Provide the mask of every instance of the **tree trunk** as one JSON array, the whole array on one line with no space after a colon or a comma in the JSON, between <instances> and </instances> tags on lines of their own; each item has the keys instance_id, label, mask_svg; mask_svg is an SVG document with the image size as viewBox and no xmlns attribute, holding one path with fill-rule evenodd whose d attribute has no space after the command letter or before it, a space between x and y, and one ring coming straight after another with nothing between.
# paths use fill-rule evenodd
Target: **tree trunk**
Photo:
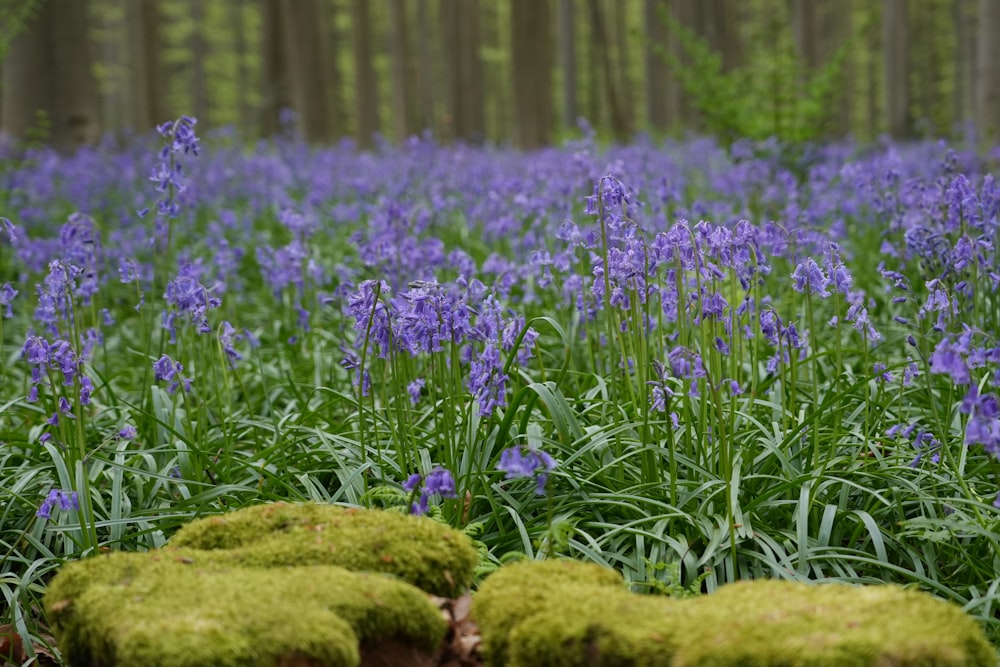
<instances>
[{"instance_id":1,"label":"tree trunk","mask_svg":"<svg viewBox=\"0 0 1000 667\"><path fill-rule=\"evenodd\" d=\"M133 130L140 133L152 130L155 126L167 120L163 90L163 72L160 56L161 45L159 29L160 20L157 0L137 0L125 3L125 14L128 63L128 80L129 114L126 124Z\"/></svg>"},{"instance_id":2,"label":"tree trunk","mask_svg":"<svg viewBox=\"0 0 1000 667\"><path fill-rule=\"evenodd\" d=\"M956 119L964 125L975 121L975 70L977 43L976 37L975 6L972 0L954 0L952 10L955 24L957 43L957 51L955 61L955 99L954 103Z\"/></svg>"},{"instance_id":3,"label":"tree trunk","mask_svg":"<svg viewBox=\"0 0 1000 667\"><path fill-rule=\"evenodd\" d=\"M885 0L884 5L883 26L885 63L886 107L888 129L891 136L895 138L907 138L912 136L912 125L910 111L909 58L909 28L907 0ZM993 4L988 0L984 4L988 5Z\"/></svg>"},{"instance_id":4,"label":"tree trunk","mask_svg":"<svg viewBox=\"0 0 1000 667\"><path fill-rule=\"evenodd\" d=\"M193 106L193 115L206 127L209 123L209 103L205 72L205 65L207 57L207 43L203 35L204 23L204 9L203 0L190 0L190 13L193 23L190 46L192 62L191 66L192 76Z\"/></svg>"},{"instance_id":5,"label":"tree trunk","mask_svg":"<svg viewBox=\"0 0 1000 667\"><path fill-rule=\"evenodd\" d=\"M70 152L82 144L95 142L100 136L100 94L93 70L87 29L89 3L84 0L47 0L19 36L14 39L3 63L3 131L18 140L25 140L33 129L39 129L39 111L48 117L50 143L61 151Z\"/></svg>"},{"instance_id":6,"label":"tree trunk","mask_svg":"<svg viewBox=\"0 0 1000 667\"><path fill-rule=\"evenodd\" d=\"M317 0L281 0L283 39L286 51L285 60L289 93L293 108L298 115L299 126L304 138L310 142L322 142L329 141L331 134L324 76L324 63L319 20L319 8Z\"/></svg>"},{"instance_id":7,"label":"tree trunk","mask_svg":"<svg viewBox=\"0 0 1000 667\"><path fill-rule=\"evenodd\" d=\"M459 50L458 87L457 102L458 100L459 137L472 144L479 145L484 141L485 121L485 110L484 103L486 92L483 83L483 68L480 53L480 45L479 4L478 0L460 0L457 19Z\"/></svg>"},{"instance_id":8,"label":"tree trunk","mask_svg":"<svg viewBox=\"0 0 1000 667\"><path fill-rule=\"evenodd\" d=\"M432 129L436 126L435 105L435 82L432 50L431 46L434 42L430 15L429 0L417 0L417 40L418 48L417 65L419 124L421 129Z\"/></svg>"},{"instance_id":9,"label":"tree trunk","mask_svg":"<svg viewBox=\"0 0 1000 667\"><path fill-rule=\"evenodd\" d=\"M339 138L346 134L348 113L344 93L344 76L341 66L341 51L346 41L339 27L337 18L341 11L340 2L335 0L329 0L321 3L320 17L321 29L320 33L326 45L324 64L324 79L327 95L332 138Z\"/></svg>"},{"instance_id":10,"label":"tree trunk","mask_svg":"<svg viewBox=\"0 0 1000 667\"><path fill-rule=\"evenodd\" d=\"M667 0L644 0L644 16L646 44L645 51L645 76L647 111L647 119L651 127L660 132L667 131L672 121L668 109L668 89L670 73L662 51L667 48L667 33L662 14L670 9Z\"/></svg>"},{"instance_id":11,"label":"tree trunk","mask_svg":"<svg viewBox=\"0 0 1000 667\"><path fill-rule=\"evenodd\" d=\"M250 113L248 97L248 79L246 26L245 13L246 9L245 0L230 0L228 7L233 39L233 55L236 59L237 89L237 114L239 135L243 138L247 138L250 131Z\"/></svg>"},{"instance_id":12,"label":"tree trunk","mask_svg":"<svg viewBox=\"0 0 1000 667\"><path fill-rule=\"evenodd\" d=\"M978 31L976 43L976 67L975 90L976 120L981 138L991 142L995 141L1000 133L1000 42L997 38L1000 27L1000 3L989 0L980 0L978 4Z\"/></svg>"},{"instance_id":13,"label":"tree trunk","mask_svg":"<svg viewBox=\"0 0 1000 667\"><path fill-rule=\"evenodd\" d=\"M674 94L668 97L668 115L678 120L679 124L686 129L695 130L701 125L701 114L679 82L676 77L672 77ZM700 17L701 11L700 0L671 0L672 10L671 15L679 24L705 39ZM668 34L668 48L675 58L684 63L688 62L676 36Z\"/></svg>"},{"instance_id":14,"label":"tree trunk","mask_svg":"<svg viewBox=\"0 0 1000 667\"><path fill-rule=\"evenodd\" d=\"M822 65L822 44L819 0L793 0L792 7L792 26L793 36L797 53L809 70L814 70Z\"/></svg>"},{"instance_id":15,"label":"tree trunk","mask_svg":"<svg viewBox=\"0 0 1000 667\"><path fill-rule=\"evenodd\" d=\"M441 77L445 111L443 115L440 129L441 139L446 142L453 141L461 136L460 89L460 57L458 12L460 0L440 0L439 5L438 25L440 30L441 61Z\"/></svg>"},{"instance_id":16,"label":"tree trunk","mask_svg":"<svg viewBox=\"0 0 1000 667\"><path fill-rule=\"evenodd\" d=\"M631 131L630 118L625 107L625 101L622 96L615 76L607 30L607 23L600 0L588 0L591 22L593 30L594 42L591 47L598 54L600 66L603 76L604 87L611 112L611 129L617 141L626 142L631 138Z\"/></svg>"},{"instance_id":17,"label":"tree trunk","mask_svg":"<svg viewBox=\"0 0 1000 667\"><path fill-rule=\"evenodd\" d=\"M268 137L279 133L282 128L281 112L290 106L289 87L287 79L286 50L284 44L284 30L282 26L282 13L279 0L262 0L262 53L261 76L262 83L261 116L261 132L263 136Z\"/></svg>"},{"instance_id":18,"label":"tree trunk","mask_svg":"<svg viewBox=\"0 0 1000 667\"><path fill-rule=\"evenodd\" d=\"M511 0L511 44L515 137L516 144L523 149L536 149L549 143L552 117L552 96L551 13L549 0Z\"/></svg>"},{"instance_id":19,"label":"tree trunk","mask_svg":"<svg viewBox=\"0 0 1000 667\"><path fill-rule=\"evenodd\" d=\"M560 64L562 71L562 106L563 124L566 129L571 130L576 127L578 114L577 101L577 84L575 36L575 0L559 0L558 37L560 60Z\"/></svg>"},{"instance_id":20,"label":"tree trunk","mask_svg":"<svg viewBox=\"0 0 1000 667\"><path fill-rule=\"evenodd\" d=\"M406 0L392 0L390 10L389 50L391 59L391 74L393 101L393 121L395 138L401 143L417 130L416 124L413 83L414 77L406 11Z\"/></svg>"},{"instance_id":21,"label":"tree trunk","mask_svg":"<svg viewBox=\"0 0 1000 667\"><path fill-rule=\"evenodd\" d=\"M368 0L352 0L352 28L354 44L354 84L356 119L356 136L361 147L370 148L374 145L374 136L379 129L377 99L377 89L373 63L372 29L370 17Z\"/></svg>"}]
</instances>

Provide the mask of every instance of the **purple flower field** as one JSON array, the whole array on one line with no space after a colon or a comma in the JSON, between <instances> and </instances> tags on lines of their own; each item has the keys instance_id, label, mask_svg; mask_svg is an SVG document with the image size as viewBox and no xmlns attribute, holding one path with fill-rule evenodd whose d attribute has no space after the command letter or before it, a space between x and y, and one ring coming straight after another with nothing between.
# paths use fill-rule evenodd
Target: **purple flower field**
<instances>
[{"instance_id":1,"label":"purple flower field","mask_svg":"<svg viewBox=\"0 0 1000 667\"><path fill-rule=\"evenodd\" d=\"M1000 554L1000 295L1000 186L993 178L997 157L941 143L803 146L740 142L727 149L708 139L602 148L588 137L535 153L436 145L427 138L361 155L350 144L320 151L290 137L249 148L224 135L199 139L193 119L180 119L122 149L84 149L70 159L42 149L0 160L0 576L8 621L28 637L45 621L32 610L49 576L63 561L107 550L139 550L161 545L179 525L194 517L272 500L314 500L421 513L470 532L481 544L483 574L514 558L566 556L612 565L640 592L682 587L706 592L741 577L908 583L964 605L999 640L997 565Z\"/></svg>"}]
</instances>

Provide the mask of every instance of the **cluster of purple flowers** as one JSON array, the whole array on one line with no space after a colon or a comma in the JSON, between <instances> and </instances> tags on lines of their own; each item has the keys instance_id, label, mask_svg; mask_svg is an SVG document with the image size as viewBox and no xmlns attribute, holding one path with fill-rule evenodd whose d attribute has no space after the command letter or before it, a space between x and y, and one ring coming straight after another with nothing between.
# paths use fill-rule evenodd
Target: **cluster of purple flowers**
<instances>
[{"instance_id":1,"label":"cluster of purple flowers","mask_svg":"<svg viewBox=\"0 0 1000 667\"><path fill-rule=\"evenodd\" d=\"M425 475L418 473L412 474L403 485L403 489L416 498L411 504L410 510L411 514L420 515L424 514L428 511L430 497L436 495L442 498L456 498L455 482L450 472L446 469L438 467Z\"/></svg>"},{"instance_id":2,"label":"cluster of purple flowers","mask_svg":"<svg viewBox=\"0 0 1000 667\"><path fill-rule=\"evenodd\" d=\"M557 467L557 463L553 457L544 451L527 446L515 446L504 450L496 467L505 473L505 479L534 478L536 482L536 495L543 495L550 472Z\"/></svg>"},{"instance_id":3,"label":"cluster of purple flowers","mask_svg":"<svg viewBox=\"0 0 1000 667\"><path fill-rule=\"evenodd\" d=\"M158 217L158 232L161 231L159 219L171 219L177 217L181 208L178 198L187 188L187 182L185 178L182 163L175 158L179 154L192 154L197 156L199 151L199 140L194 130L197 120L187 116L183 116L176 120L163 123L156 128L159 134L167 140L160 152L159 161L150 174L149 180L156 183L156 191L164 195L155 203ZM144 215L149 209L142 209L140 216Z\"/></svg>"},{"instance_id":4,"label":"cluster of purple flowers","mask_svg":"<svg viewBox=\"0 0 1000 667\"><path fill-rule=\"evenodd\" d=\"M179 362L173 360L168 356L164 354L158 360L153 363L153 367L156 381L165 381L170 383L168 386L168 392L174 393L181 384L185 393L191 392L191 379L183 376L183 365Z\"/></svg>"},{"instance_id":5,"label":"cluster of purple flowers","mask_svg":"<svg viewBox=\"0 0 1000 667\"><path fill-rule=\"evenodd\" d=\"M79 501L77 492L73 491L65 491L57 489L51 489L47 496L36 512L36 516L43 519L50 519L52 515L53 510L71 511L80 509Z\"/></svg>"},{"instance_id":6,"label":"cluster of purple flowers","mask_svg":"<svg viewBox=\"0 0 1000 667\"><path fill-rule=\"evenodd\" d=\"M193 264L187 263L181 267L176 276L168 282L164 296L169 307L162 313L162 326L169 333L171 342L176 342L176 321L179 315L185 319L201 334L210 333L212 329L208 322L207 311L220 307L221 299L212 295L212 291L200 282L200 269Z\"/></svg>"},{"instance_id":7,"label":"cluster of purple flowers","mask_svg":"<svg viewBox=\"0 0 1000 667\"><path fill-rule=\"evenodd\" d=\"M348 299L348 308L355 321L356 345L359 349L367 343L370 354L384 359L402 351L413 357L441 352L451 345L458 346L460 360L469 366L467 385L481 416L490 417L498 407L506 406L506 386L509 376L504 371L504 353L511 353L517 345L517 358L523 364L530 358L538 333L526 326L523 316L505 314L503 306L476 281L470 283L460 280L447 286L433 281L414 281L397 297L389 298L390 287L385 281L363 281ZM362 377L358 356L350 352L340 364L353 372L352 380L356 386Z\"/></svg>"}]
</instances>

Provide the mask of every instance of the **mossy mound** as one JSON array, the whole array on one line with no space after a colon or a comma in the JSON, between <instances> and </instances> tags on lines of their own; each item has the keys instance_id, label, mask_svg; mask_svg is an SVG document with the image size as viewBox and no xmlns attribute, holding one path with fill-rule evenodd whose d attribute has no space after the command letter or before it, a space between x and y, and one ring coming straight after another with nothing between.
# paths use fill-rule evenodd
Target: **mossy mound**
<instances>
[{"instance_id":1,"label":"mossy mound","mask_svg":"<svg viewBox=\"0 0 1000 667\"><path fill-rule=\"evenodd\" d=\"M319 667L429 663L437 651L448 625L426 593L456 597L470 585L478 556L466 535L428 519L378 510L352 510L328 505L274 503L196 521L183 528L165 548L147 553L113 554L69 564L51 581L44 603L64 656L70 665L96 667L139 665L152 667L239 666Z\"/></svg>"},{"instance_id":2,"label":"mossy mound","mask_svg":"<svg viewBox=\"0 0 1000 667\"><path fill-rule=\"evenodd\" d=\"M190 556L175 556L155 552L148 554L116 554L68 564L51 583L44 600L65 659L71 665L97 667L131 666L162 667L272 667L279 665L322 667L351 667L362 663L362 647L383 644L405 647L408 665L427 663L434 654L446 630L446 623L425 593L407 583L382 576L359 573L328 565L273 569L227 567L209 558L202 563Z\"/></svg>"},{"instance_id":3,"label":"mossy mound","mask_svg":"<svg viewBox=\"0 0 1000 667\"><path fill-rule=\"evenodd\" d=\"M200 519L186 525L172 537L167 546L224 552L230 563L258 567L313 565L337 565L353 571L380 572L397 576L425 591L444 597L457 597L471 585L479 556L465 534L426 518L387 511L352 509L316 503L295 504L280 502L248 507L227 514Z\"/></svg>"},{"instance_id":4,"label":"mossy mound","mask_svg":"<svg viewBox=\"0 0 1000 667\"><path fill-rule=\"evenodd\" d=\"M596 574L595 566L557 561L508 565L486 580L475 598L473 612L482 634L483 653L489 665L519 667L546 665L554 667L601 666L725 667L729 666L782 667L886 666L901 667L996 667L997 657L976 622L954 605L924 593L893 586L854 587L839 585L813 585L776 581L755 581L730 585L713 594L685 600L631 594L609 574Z\"/></svg>"},{"instance_id":5,"label":"mossy mound","mask_svg":"<svg viewBox=\"0 0 1000 667\"><path fill-rule=\"evenodd\" d=\"M724 667L750 664L837 667L845 665L891 665L895 667L996 666L998 657L975 620L955 605L918 590L906 589L895 585L853 586L833 584L819 585L782 581L763 580L741 582L725 586L715 593L681 603L697 623L687 629L685 640L675 659L675 665Z\"/></svg>"}]
</instances>

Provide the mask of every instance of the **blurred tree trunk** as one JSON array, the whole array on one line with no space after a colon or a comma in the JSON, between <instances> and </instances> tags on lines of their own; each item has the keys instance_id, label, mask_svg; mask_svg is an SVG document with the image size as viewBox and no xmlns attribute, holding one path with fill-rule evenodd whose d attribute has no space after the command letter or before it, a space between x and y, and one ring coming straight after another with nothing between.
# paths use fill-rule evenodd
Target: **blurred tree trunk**
<instances>
[{"instance_id":1,"label":"blurred tree trunk","mask_svg":"<svg viewBox=\"0 0 1000 667\"><path fill-rule=\"evenodd\" d=\"M797 53L808 69L815 70L823 64L822 26L820 22L821 0L792 0L792 31Z\"/></svg>"},{"instance_id":2,"label":"blurred tree trunk","mask_svg":"<svg viewBox=\"0 0 1000 667\"><path fill-rule=\"evenodd\" d=\"M432 45L434 41L430 15L429 0L417 0L417 59L418 103L418 124L421 129L432 129L436 126L435 97L435 86Z\"/></svg>"},{"instance_id":3,"label":"blurred tree trunk","mask_svg":"<svg viewBox=\"0 0 1000 667\"><path fill-rule=\"evenodd\" d=\"M326 95L327 91L324 73L323 45L321 41L318 0L281 0L281 24L284 34L286 76L292 106L298 115L299 127L305 139L310 142L328 142L331 137L329 112Z\"/></svg>"},{"instance_id":4,"label":"blurred tree trunk","mask_svg":"<svg viewBox=\"0 0 1000 667\"><path fill-rule=\"evenodd\" d=\"M645 77L647 112L647 119L651 127L660 132L666 132L673 121L668 110L668 97L671 75L662 51L667 49L667 32L662 13L669 11L669 0L644 0L644 18L646 43L645 50Z\"/></svg>"},{"instance_id":5,"label":"blurred tree trunk","mask_svg":"<svg viewBox=\"0 0 1000 667\"><path fill-rule=\"evenodd\" d=\"M828 65L849 35L852 4L849 0L792 0L792 33L796 52L810 76ZM827 107L826 120L830 128L841 134L847 134L850 124L850 104L853 79L848 73L849 59L844 59L838 78L840 84L834 87L833 96Z\"/></svg>"},{"instance_id":6,"label":"blurred tree trunk","mask_svg":"<svg viewBox=\"0 0 1000 667\"><path fill-rule=\"evenodd\" d=\"M279 0L263 0L261 9L262 17L261 112L261 134L266 137L276 135L282 130L281 115L282 110L291 106L287 76L286 51L284 44L284 30L282 26L282 13Z\"/></svg>"},{"instance_id":7,"label":"blurred tree trunk","mask_svg":"<svg viewBox=\"0 0 1000 667\"><path fill-rule=\"evenodd\" d=\"M245 17L246 7L245 0L230 0L228 8L232 32L234 56L236 60L237 82L237 107L238 129L241 137L248 138L250 131L250 113L248 97L248 81L246 23Z\"/></svg>"},{"instance_id":8,"label":"blurred tree trunk","mask_svg":"<svg viewBox=\"0 0 1000 667\"><path fill-rule=\"evenodd\" d=\"M615 68L614 72L616 79L617 91L622 102L621 110L624 116L624 124L627 134L626 141L632 138L636 122L635 113L638 104L629 99L629 91L634 90L631 78L629 39L627 24L629 7L632 3L615 1L611 3L611 10L613 18L614 36Z\"/></svg>"},{"instance_id":9,"label":"blurred tree trunk","mask_svg":"<svg viewBox=\"0 0 1000 667\"><path fill-rule=\"evenodd\" d=\"M575 30L575 11L574 0L559 0L558 30L559 56L562 73L562 103L563 125L568 130L573 130L576 126L578 114L577 103L577 86Z\"/></svg>"},{"instance_id":10,"label":"blurred tree trunk","mask_svg":"<svg viewBox=\"0 0 1000 667\"><path fill-rule=\"evenodd\" d=\"M909 22L907 0L884 0L883 28L884 40L886 106L888 131L895 138L907 138L912 136L913 132L910 110L911 97L909 79Z\"/></svg>"},{"instance_id":11,"label":"blurred tree trunk","mask_svg":"<svg viewBox=\"0 0 1000 667\"><path fill-rule=\"evenodd\" d=\"M401 143L417 130L415 98L413 87L415 75L410 44L406 7L406 0L392 0L390 7L389 51L391 59L391 72L393 107L392 119L395 138Z\"/></svg>"},{"instance_id":12,"label":"blurred tree trunk","mask_svg":"<svg viewBox=\"0 0 1000 667\"><path fill-rule=\"evenodd\" d=\"M955 81L955 110L956 120L964 124L975 121L975 98L974 89L976 53L977 47L975 15L975 6L972 0L954 0L952 10L955 24L957 48L954 73Z\"/></svg>"},{"instance_id":13,"label":"blurred tree trunk","mask_svg":"<svg viewBox=\"0 0 1000 667\"><path fill-rule=\"evenodd\" d=\"M513 63L514 137L518 146L524 149L539 148L548 144L552 125L552 40L551 11L548 0L511 0L510 24L511 28L511 58Z\"/></svg>"},{"instance_id":14,"label":"blurred tree trunk","mask_svg":"<svg viewBox=\"0 0 1000 667\"><path fill-rule=\"evenodd\" d=\"M744 0L703 0L699 5L701 26L700 33L714 50L721 54L722 58L724 71L729 71L742 64L742 44L739 34L739 26L737 20L737 4Z\"/></svg>"},{"instance_id":15,"label":"blurred tree trunk","mask_svg":"<svg viewBox=\"0 0 1000 667\"><path fill-rule=\"evenodd\" d=\"M552 119L552 53L551 9L549 0L511 0L511 26L512 86L516 144L523 149L534 149L549 144Z\"/></svg>"},{"instance_id":16,"label":"blurred tree trunk","mask_svg":"<svg viewBox=\"0 0 1000 667\"><path fill-rule=\"evenodd\" d=\"M190 45L191 55L193 102L193 114L205 127L210 123L208 93L205 75L205 64L207 57L207 43L203 34L205 22L203 0L191 0L189 9L193 24Z\"/></svg>"},{"instance_id":17,"label":"blurred tree trunk","mask_svg":"<svg viewBox=\"0 0 1000 667\"><path fill-rule=\"evenodd\" d=\"M458 90L456 94L458 126L458 136L471 144L478 145L484 141L485 121L485 101L486 93L483 80L483 69L480 52L480 13L478 0L459 0L457 21L458 31Z\"/></svg>"},{"instance_id":18,"label":"blurred tree trunk","mask_svg":"<svg viewBox=\"0 0 1000 667\"><path fill-rule=\"evenodd\" d=\"M146 132L152 130L155 126L168 120L164 102L163 87L163 73L160 56L161 43L159 29L160 18L156 0L136 0L125 3L128 63L129 116L127 123L136 132Z\"/></svg>"},{"instance_id":19,"label":"blurred tree trunk","mask_svg":"<svg viewBox=\"0 0 1000 667\"><path fill-rule=\"evenodd\" d=\"M324 78L331 130L331 138L338 138L346 135L346 130L348 113L345 106L344 85L344 77L341 65L341 53L345 40L338 26L338 16L341 10L341 4L335 0L329 0L325 2L321 0L319 20L321 25L320 34L326 46L324 61Z\"/></svg>"},{"instance_id":20,"label":"blurred tree trunk","mask_svg":"<svg viewBox=\"0 0 1000 667\"><path fill-rule=\"evenodd\" d=\"M368 148L374 146L374 135L379 131L377 97L377 86L373 64L372 30L368 0L352 0L352 29L354 44L354 86L356 121L356 136L361 147Z\"/></svg>"},{"instance_id":21,"label":"blurred tree trunk","mask_svg":"<svg viewBox=\"0 0 1000 667\"><path fill-rule=\"evenodd\" d=\"M458 15L458 5L461 0L440 0L438 18L441 53L441 77L445 111L441 120L441 141L450 142L458 138L460 121L459 114L459 61L460 57Z\"/></svg>"},{"instance_id":22,"label":"blurred tree trunk","mask_svg":"<svg viewBox=\"0 0 1000 667\"><path fill-rule=\"evenodd\" d=\"M982 139L995 141L1000 133L1000 41L998 37L1000 29L1000 3L993 0L979 0L977 21L978 29L976 44L976 66L975 89L976 121Z\"/></svg>"},{"instance_id":23,"label":"blurred tree trunk","mask_svg":"<svg viewBox=\"0 0 1000 667\"><path fill-rule=\"evenodd\" d=\"M598 38L598 33L603 29L599 26L595 26L592 20L587 20L586 24L588 32L586 55L586 110L587 120L595 129L605 127L605 121L606 95L603 90L601 72L602 55L595 46ZM589 3L587 9L589 16Z\"/></svg>"},{"instance_id":24,"label":"blurred tree trunk","mask_svg":"<svg viewBox=\"0 0 1000 667\"><path fill-rule=\"evenodd\" d=\"M668 116L676 119L685 129L696 130L701 122L701 116L699 111L678 81L673 77L674 84L673 88L674 94L668 97ZM672 18L687 29L704 38L704 30L701 20L701 9L700 0L670 0ZM684 53L676 36L668 34L668 48L672 55L683 63L689 62Z\"/></svg>"},{"instance_id":25,"label":"blurred tree trunk","mask_svg":"<svg viewBox=\"0 0 1000 667\"><path fill-rule=\"evenodd\" d=\"M86 0L49 0L41 6L37 16L30 20L24 31L13 40L3 64L2 130L18 140L26 139L32 129L39 129L39 111L47 115L49 126L48 140L59 150L70 152L82 144L95 142L100 137L100 94L93 68L88 36L89 4Z\"/></svg>"},{"instance_id":26,"label":"blurred tree trunk","mask_svg":"<svg viewBox=\"0 0 1000 667\"><path fill-rule=\"evenodd\" d=\"M603 83L611 113L611 129L617 141L624 142L628 141L631 137L632 132L630 115L625 107L626 103L616 80L607 30L608 23L604 14L600 0L588 0L589 9L594 41L591 47L598 55L600 68L603 75Z\"/></svg>"}]
</instances>

